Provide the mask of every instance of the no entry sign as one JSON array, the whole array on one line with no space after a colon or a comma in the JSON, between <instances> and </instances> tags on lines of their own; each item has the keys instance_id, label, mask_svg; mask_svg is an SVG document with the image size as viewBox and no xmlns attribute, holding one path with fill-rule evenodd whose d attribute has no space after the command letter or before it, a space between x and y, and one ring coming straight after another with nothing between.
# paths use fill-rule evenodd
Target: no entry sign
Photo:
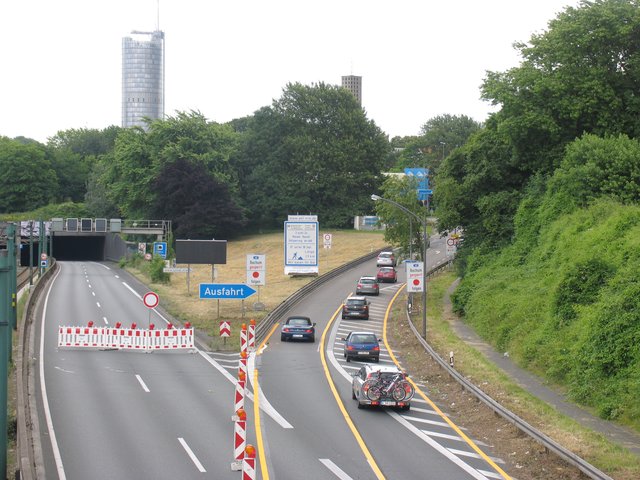
<instances>
[{"instance_id":1,"label":"no entry sign","mask_svg":"<svg viewBox=\"0 0 640 480\"><path fill-rule=\"evenodd\" d=\"M143 297L143 302L146 307L150 308L154 308L158 305L159 301L159 297L156 293L152 292L147 292Z\"/></svg>"}]
</instances>

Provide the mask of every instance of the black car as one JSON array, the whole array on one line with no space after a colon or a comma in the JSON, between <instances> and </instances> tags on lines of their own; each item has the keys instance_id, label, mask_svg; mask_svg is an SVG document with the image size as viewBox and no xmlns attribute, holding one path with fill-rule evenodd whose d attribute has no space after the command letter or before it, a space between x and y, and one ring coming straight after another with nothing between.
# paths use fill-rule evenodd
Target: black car
<instances>
[{"instance_id":1,"label":"black car","mask_svg":"<svg viewBox=\"0 0 640 480\"><path fill-rule=\"evenodd\" d=\"M291 316L281 325L281 341L296 340L308 340L315 343L315 324L309 317L303 316Z\"/></svg>"},{"instance_id":2,"label":"black car","mask_svg":"<svg viewBox=\"0 0 640 480\"><path fill-rule=\"evenodd\" d=\"M343 305L342 312L342 319L351 318L358 318L368 320L369 318L369 303L367 299L363 296L351 296L346 299Z\"/></svg>"}]
</instances>

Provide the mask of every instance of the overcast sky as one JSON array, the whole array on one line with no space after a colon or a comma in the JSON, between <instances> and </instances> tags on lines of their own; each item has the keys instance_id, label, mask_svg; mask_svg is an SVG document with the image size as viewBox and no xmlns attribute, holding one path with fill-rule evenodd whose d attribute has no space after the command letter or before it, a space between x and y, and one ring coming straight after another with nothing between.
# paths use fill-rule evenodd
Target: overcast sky
<instances>
[{"instance_id":1,"label":"overcast sky","mask_svg":"<svg viewBox=\"0 0 640 480\"><path fill-rule=\"evenodd\" d=\"M288 82L340 84L342 75L362 75L363 105L369 118L391 137L417 134L428 119L441 114L467 115L482 122L494 108L480 100L480 86L486 71L504 71L519 64L520 59L512 45L546 29L549 21L567 6L578 6L579 0L384 0L326 0L322 1L286 0L160 0L159 16L156 0L7 0L0 2L0 136L25 136L44 142L60 130L75 128L104 128L121 123L121 39L133 30L154 30L158 23L166 38L166 73L165 114L174 116L176 111L198 110L211 121L222 122L249 115L279 98Z\"/></svg>"}]
</instances>

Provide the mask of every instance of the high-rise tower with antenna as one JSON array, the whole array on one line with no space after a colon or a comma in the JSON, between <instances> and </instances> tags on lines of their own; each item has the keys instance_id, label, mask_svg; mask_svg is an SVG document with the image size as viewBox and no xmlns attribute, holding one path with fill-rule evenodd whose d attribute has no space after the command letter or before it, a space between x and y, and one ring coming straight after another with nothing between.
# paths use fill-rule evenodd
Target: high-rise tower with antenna
<instances>
[{"instance_id":1,"label":"high-rise tower with antenna","mask_svg":"<svg viewBox=\"0 0 640 480\"><path fill-rule=\"evenodd\" d=\"M157 25L156 31L150 32L132 31L130 36L122 38L122 127L140 126L146 128L145 118L154 119L160 119L164 118L165 88L165 65L164 34Z\"/></svg>"}]
</instances>

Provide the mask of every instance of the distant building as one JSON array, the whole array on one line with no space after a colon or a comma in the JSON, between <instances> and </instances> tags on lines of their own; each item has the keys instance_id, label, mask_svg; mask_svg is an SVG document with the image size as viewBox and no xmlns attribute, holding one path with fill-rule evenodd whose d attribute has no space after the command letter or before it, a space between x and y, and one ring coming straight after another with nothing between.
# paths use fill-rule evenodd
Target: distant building
<instances>
[{"instance_id":1,"label":"distant building","mask_svg":"<svg viewBox=\"0 0 640 480\"><path fill-rule=\"evenodd\" d=\"M347 75L349 76L342 76L342 87L345 88L351 92L357 100L360 106L362 105L362 76Z\"/></svg>"},{"instance_id":2,"label":"distant building","mask_svg":"<svg viewBox=\"0 0 640 480\"><path fill-rule=\"evenodd\" d=\"M164 118L164 88L165 84L164 43L164 32L158 30L151 32L131 32L135 37L130 36L122 38L122 128L137 126L147 127L142 118L160 119Z\"/></svg>"}]
</instances>

